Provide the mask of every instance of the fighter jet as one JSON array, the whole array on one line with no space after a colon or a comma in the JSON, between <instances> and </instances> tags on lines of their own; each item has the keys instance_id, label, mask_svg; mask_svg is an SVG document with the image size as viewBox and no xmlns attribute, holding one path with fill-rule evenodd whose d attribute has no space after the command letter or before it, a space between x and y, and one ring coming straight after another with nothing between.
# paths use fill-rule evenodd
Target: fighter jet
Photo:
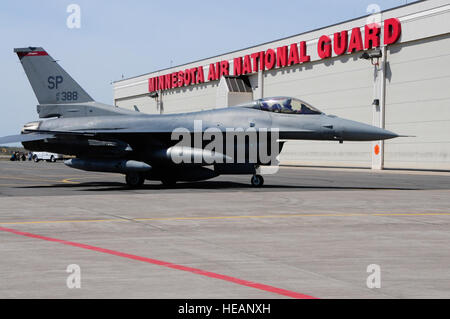
<instances>
[{"instance_id":1,"label":"fighter jet","mask_svg":"<svg viewBox=\"0 0 450 319\"><path fill-rule=\"evenodd\" d=\"M141 187L146 180L157 180L169 186L181 181L198 181L207 180L220 175L245 174L251 175L251 186L260 187L265 183L260 170L267 166L276 166L279 153L287 140L333 140L338 142L383 140L398 137L395 133L370 125L325 114L308 103L294 97L269 97L236 106L182 114L147 114L139 112L137 108L133 111L97 102L41 47L14 48L38 100L37 111L41 120L28 123L23 126L21 134L0 138L0 145L20 142L27 150L52 152L72 156L64 162L68 167L89 171L119 173L125 175L125 181L130 188Z\"/></svg>"}]
</instances>

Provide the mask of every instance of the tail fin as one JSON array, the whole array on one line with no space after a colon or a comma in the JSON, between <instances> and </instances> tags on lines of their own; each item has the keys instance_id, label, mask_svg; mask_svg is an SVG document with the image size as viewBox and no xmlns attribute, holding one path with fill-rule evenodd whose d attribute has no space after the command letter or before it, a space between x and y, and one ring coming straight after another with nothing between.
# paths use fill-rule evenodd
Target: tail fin
<instances>
[{"instance_id":1,"label":"tail fin","mask_svg":"<svg viewBox=\"0 0 450 319\"><path fill-rule=\"evenodd\" d=\"M18 56L38 100L39 104L36 108L40 118L61 117L75 117L98 116L123 115L135 115L140 113L126 110L94 101L90 95L51 57L48 54L42 47L29 47L27 48L18 48L14 49Z\"/></svg>"},{"instance_id":2,"label":"tail fin","mask_svg":"<svg viewBox=\"0 0 450 319\"><path fill-rule=\"evenodd\" d=\"M38 100L39 104L66 104L77 103L94 102L92 98L49 54L41 47L29 47L27 48L17 48L13 50L18 56L36 96Z\"/></svg>"}]
</instances>

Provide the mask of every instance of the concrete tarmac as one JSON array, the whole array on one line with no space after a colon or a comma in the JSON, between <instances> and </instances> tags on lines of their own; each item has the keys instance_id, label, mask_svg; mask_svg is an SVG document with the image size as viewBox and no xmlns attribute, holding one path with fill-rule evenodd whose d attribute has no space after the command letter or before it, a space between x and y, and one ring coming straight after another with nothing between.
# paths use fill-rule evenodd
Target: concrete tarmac
<instances>
[{"instance_id":1,"label":"concrete tarmac","mask_svg":"<svg viewBox=\"0 0 450 319\"><path fill-rule=\"evenodd\" d=\"M250 176L224 176L202 183L181 183L169 190L156 182L149 182L140 190L127 190L121 175L83 172L67 168L62 164L0 161L0 298L348 298L450 298L450 173L395 171L374 172L361 169L323 169L282 167L277 175L265 176L266 186L258 190L249 186ZM79 265L81 288L69 288L72 277L66 270L69 265ZM379 283L381 288L368 288L368 282Z\"/></svg>"}]
</instances>

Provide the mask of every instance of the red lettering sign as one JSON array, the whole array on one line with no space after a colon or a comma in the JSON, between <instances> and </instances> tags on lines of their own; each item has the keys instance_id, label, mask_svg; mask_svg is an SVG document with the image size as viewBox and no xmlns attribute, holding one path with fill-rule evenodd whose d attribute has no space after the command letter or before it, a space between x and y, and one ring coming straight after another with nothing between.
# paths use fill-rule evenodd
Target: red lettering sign
<instances>
[{"instance_id":1,"label":"red lettering sign","mask_svg":"<svg viewBox=\"0 0 450 319\"><path fill-rule=\"evenodd\" d=\"M331 40L328 36L324 35L320 37L318 43L318 54L321 59L322 57L322 59L331 57L332 52L331 49Z\"/></svg>"},{"instance_id":2,"label":"red lettering sign","mask_svg":"<svg viewBox=\"0 0 450 319\"><path fill-rule=\"evenodd\" d=\"M338 32L334 34L334 44L333 42L334 51L336 55L341 55L345 53L347 49L348 37L348 32L346 31L341 31L343 32Z\"/></svg>"},{"instance_id":3,"label":"red lettering sign","mask_svg":"<svg viewBox=\"0 0 450 319\"><path fill-rule=\"evenodd\" d=\"M242 73L242 58L240 57L238 58L234 58L233 63L233 74L236 76L240 76Z\"/></svg>"},{"instance_id":4,"label":"red lettering sign","mask_svg":"<svg viewBox=\"0 0 450 319\"><path fill-rule=\"evenodd\" d=\"M266 51L265 58L265 66L267 70L270 70L274 68L276 63L276 54L274 50L273 49L269 49Z\"/></svg>"},{"instance_id":5,"label":"red lettering sign","mask_svg":"<svg viewBox=\"0 0 450 319\"><path fill-rule=\"evenodd\" d=\"M287 64L287 46L285 46L277 48L277 55L276 53L277 59L277 67L285 67Z\"/></svg>"},{"instance_id":6,"label":"red lettering sign","mask_svg":"<svg viewBox=\"0 0 450 319\"><path fill-rule=\"evenodd\" d=\"M380 30L381 28L376 24L371 24L370 26L368 25L365 26L365 28L364 45L365 49L369 49L373 47L378 47L380 44Z\"/></svg>"},{"instance_id":7,"label":"red lettering sign","mask_svg":"<svg viewBox=\"0 0 450 319\"><path fill-rule=\"evenodd\" d=\"M196 69L193 69L196 71L197 77L197 81L196 83L198 84L203 83L205 82L204 75L204 71L202 66L201 66Z\"/></svg>"},{"instance_id":8,"label":"red lettering sign","mask_svg":"<svg viewBox=\"0 0 450 319\"><path fill-rule=\"evenodd\" d=\"M361 35L360 28L353 28L352 31L348 48L348 52L353 53L351 52L359 51L363 50L362 36Z\"/></svg>"},{"instance_id":9,"label":"red lettering sign","mask_svg":"<svg viewBox=\"0 0 450 319\"><path fill-rule=\"evenodd\" d=\"M307 53L307 46L305 40L298 43L293 43L288 46L282 46L275 49L268 49L264 51L255 52L241 57L237 57L233 58L233 75L238 76L255 73L261 71L274 69L276 67L280 68L308 62L312 59ZM351 53L380 46L380 37L381 29L378 24L364 25L364 40L361 33L361 28L357 27L352 29L350 34L346 30L334 33L332 39L327 35L323 35L319 38L317 48L318 55L321 59L330 58L334 52L338 56L348 53ZM148 79L148 88L149 92L169 89L197 84L205 82L205 78L203 66L193 68L154 77ZM400 39L401 33L401 22L395 18L384 20L384 25L383 36L385 45L396 43ZM229 62L226 60L210 64L207 79L207 81L213 81L220 80L221 77L229 75L231 71Z\"/></svg>"},{"instance_id":10,"label":"red lettering sign","mask_svg":"<svg viewBox=\"0 0 450 319\"><path fill-rule=\"evenodd\" d=\"M298 47L296 43L293 43L290 47L289 51L288 66L300 63Z\"/></svg>"},{"instance_id":11,"label":"red lettering sign","mask_svg":"<svg viewBox=\"0 0 450 319\"><path fill-rule=\"evenodd\" d=\"M309 62L310 60L310 56L306 54L307 52L306 42L305 41L301 41L303 42L300 42L300 62L302 63Z\"/></svg>"},{"instance_id":12,"label":"red lettering sign","mask_svg":"<svg viewBox=\"0 0 450 319\"><path fill-rule=\"evenodd\" d=\"M248 55L247 54L244 58L242 73L243 75L252 73L252 70L250 56Z\"/></svg>"},{"instance_id":13,"label":"red lettering sign","mask_svg":"<svg viewBox=\"0 0 450 319\"><path fill-rule=\"evenodd\" d=\"M178 87L181 87L185 85L184 71L183 73L183 71L179 71L178 74Z\"/></svg>"},{"instance_id":14,"label":"red lettering sign","mask_svg":"<svg viewBox=\"0 0 450 319\"><path fill-rule=\"evenodd\" d=\"M397 42L400 37L401 33L401 25L400 21L396 18L392 18L384 21L384 44L387 45Z\"/></svg>"},{"instance_id":15,"label":"red lettering sign","mask_svg":"<svg viewBox=\"0 0 450 319\"><path fill-rule=\"evenodd\" d=\"M210 64L209 68L208 77L208 81L212 81L216 80L216 73L215 66L214 64Z\"/></svg>"},{"instance_id":16,"label":"red lettering sign","mask_svg":"<svg viewBox=\"0 0 450 319\"><path fill-rule=\"evenodd\" d=\"M222 61L221 63L220 61L220 65L219 80L222 76L226 75L229 75L229 62L227 61Z\"/></svg>"}]
</instances>

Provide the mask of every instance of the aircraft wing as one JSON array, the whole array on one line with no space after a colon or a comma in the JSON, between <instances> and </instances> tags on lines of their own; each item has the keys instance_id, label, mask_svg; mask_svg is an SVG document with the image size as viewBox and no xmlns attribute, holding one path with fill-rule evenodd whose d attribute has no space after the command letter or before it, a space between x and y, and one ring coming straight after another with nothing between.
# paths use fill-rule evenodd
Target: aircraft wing
<instances>
[{"instance_id":1,"label":"aircraft wing","mask_svg":"<svg viewBox=\"0 0 450 319\"><path fill-rule=\"evenodd\" d=\"M31 141L43 140L48 138L52 138L56 135L48 133L40 133L34 134L36 133L31 133L29 134L23 134L13 135L2 137L0 137L0 145L4 145L7 144L24 142Z\"/></svg>"},{"instance_id":2,"label":"aircraft wing","mask_svg":"<svg viewBox=\"0 0 450 319\"><path fill-rule=\"evenodd\" d=\"M173 145L173 141L171 139L172 130L166 128L150 127L138 127L136 128L123 128L70 130L65 131L31 130L25 130L26 134L21 134L19 135L0 138L0 144L41 140L49 138L55 138L74 137L80 139L93 139L101 141L109 141L113 140L117 142L119 141L128 144L134 149L152 146L160 148L169 147ZM307 133L311 132L311 130L303 129L301 130L296 130L296 132L301 131ZM280 144L284 144L285 140L282 140ZM145 134L145 140L141 136Z\"/></svg>"},{"instance_id":3,"label":"aircraft wing","mask_svg":"<svg viewBox=\"0 0 450 319\"><path fill-rule=\"evenodd\" d=\"M103 142L108 143L112 142L120 144L126 148L128 146L135 150L151 147L161 148L168 147L173 143L171 143L170 133L155 131L150 132L143 130L113 128L111 129L75 130L65 130L61 131L49 130L23 130L27 134L22 134L14 137L5 137L5 144L6 142L6 138L8 138L8 143L33 141L46 139L49 138L60 140L70 139L71 142L80 141L84 141L88 143L99 143ZM146 136L144 140L141 135L145 133L151 133L153 134ZM3 141L0 137L0 146ZM30 136L29 138L25 138L22 136Z\"/></svg>"},{"instance_id":4,"label":"aircraft wing","mask_svg":"<svg viewBox=\"0 0 450 319\"><path fill-rule=\"evenodd\" d=\"M25 132L45 134L46 133L56 135L71 135L88 136L92 136L102 134L143 134L147 133L166 134L170 134L174 132L174 128L160 127L138 127L134 128L115 128L91 129L73 130L61 131L31 130L25 130ZM292 129L291 131L296 133L301 132L308 133L316 131L309 129ZM185 129L186 130L192 133L196 133L192 127L190 128L184 128L183 133Z\"/></svg>"}]
</instances>

